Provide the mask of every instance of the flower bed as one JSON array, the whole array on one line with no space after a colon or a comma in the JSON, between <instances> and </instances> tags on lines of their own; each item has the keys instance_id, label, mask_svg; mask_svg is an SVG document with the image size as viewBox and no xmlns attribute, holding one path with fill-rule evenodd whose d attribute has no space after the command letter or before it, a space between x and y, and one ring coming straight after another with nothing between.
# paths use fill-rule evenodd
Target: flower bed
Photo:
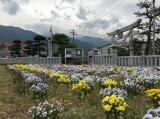
<instances>
[{"instance_id":1,"label":"flower bed","mask_svg":"<svg viewBox=\"0 0 160 119\"><path fill-rule=\"evenodd\" d=\"M58 95L57 89L64 88L66 87L65 92L66 94L71 95L76 97L77 95L77 100L84 100L90 103L94 102L92 98L99 97L95 100L100 103L102 101L102 111L106 115L106 119L109 118L117 119L120 118L126 118L132 111L131 102L133 103L132 99L142 95L148 100L150 101L150 108L158 108L160 106L159 103L160 96L159 92L160 88L160 72L155 69L151 68L133 67L124 67L110 66L86 65L82 66L66 65L62 66L42 65L28 65L16 64L14 65L10 65L7 67L15 70L15 71L20 73L23 76L24 80L27 84L26 88L28 87L30 94L32 94L34 98L39 98L46 99L52 95L53 97ZM145 115L146 109L143 110L143 115ZM137 118L132 115L130 118ZM140 118L143 118L142 114Z\"/></svg>"}]
</instances>

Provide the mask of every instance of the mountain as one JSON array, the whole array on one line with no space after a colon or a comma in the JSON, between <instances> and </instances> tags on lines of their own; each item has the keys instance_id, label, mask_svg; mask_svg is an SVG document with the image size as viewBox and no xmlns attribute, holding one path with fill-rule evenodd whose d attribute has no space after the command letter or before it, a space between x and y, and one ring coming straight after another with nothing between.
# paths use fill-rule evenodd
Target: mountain
<instances>
[{"instance_id":1,"label":"mountain","mask_svg":"<svg viewBox=\"0 0 160 119\"><path fill-rule=\"evenodd\" d=\"M83 51L86 51L94 48L95 47L94 44L93 44L83 41L76 39L74 40L76 41L74 41L78 48L83 48ZM72 43L72 40L71 41Z\"/></svg>"},{"instance_id":2,"label":"mountain","mask_svg":"<svg viewBox=\"0 0 160 119\"><path fill-rule=\"evenodd\" d=\"M111 43L111 40L110 39L106 39L106 40L101 38L97 38L88 36L82 36L84 37L79 37L75 38L78 39L78 40L86 42L90 44L94 45L94 47L100 47Z\"/></svg>"},{"instance_id":3,"label":"mountain","mask_svg":"<svg viewBox=\"0 0 160 119\"><path fill-rule=\"evenodd\" d=\"M4 26L0 25L0 41L9 42L14 41L12 40L18 39L22 41L30 40L34 39L32 38L37 35L37 34L31 31L22 29L23 28L8 26Z\"/></svg>"},{"instance_id":4,"label":"mountain","mask_svg":"<svg viewBox=\"0 0 160 119\"><path fill-rule=\"evenodd\" d=\"M17 27L9 26L4 26L0 25L0 42L11 42L16 39L18 39L22 41L23 42L27 40L32 40L35 35L36 37L37 33L34 32L29 30L25 30L21 28ZM100 47L106 45L110 43L110 40L105 40L101 38L90 37L88 36L84 36L82 37L76 37L75 40L75 44L77 44L78 48L83 48L84 52L85 51L92 49L96 47ZM71 41L72 43L72 39L71 37Z\"/></svg>"}]
</instances>

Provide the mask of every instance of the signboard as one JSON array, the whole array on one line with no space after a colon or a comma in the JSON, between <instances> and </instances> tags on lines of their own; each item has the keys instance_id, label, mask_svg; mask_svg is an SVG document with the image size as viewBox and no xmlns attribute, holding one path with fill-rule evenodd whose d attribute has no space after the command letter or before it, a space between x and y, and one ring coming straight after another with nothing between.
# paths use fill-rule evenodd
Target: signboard
<instances>
[{"instance_id":1,"label":"signboard","mask_svg":"<svg viewBox=\"0 0 160 119\"><path fill-rule=\"evenodd\" d=\"M65 57L83 57L83 50L80 48L65 48Z\"/></svg>"},{"instance_id":2,"label":"signboard","mask_svg":"<svg viewBox=\"0 0 160 119\"><path fill-rule=\"evenodd\" d=\"M83 49L81 48L65 48L65 65L67 63L66 59L68 58L69 60L69 58L73 60L73 59L77 59L78 57L79 61L80 59L82 64L83 60ZM72 61L72 63L73 63L73 62Z\"/></svg>"},{"instance_id":3,"label":"signboard","mask_svg":"<svg viewBox=\"0 0 160 119\"><path fill-rule=\"evenodd\" d=\"M72 56L71 53L72 55L71 49L65 49L65 57L72 57Z\"/></svg>"}]
</instances>

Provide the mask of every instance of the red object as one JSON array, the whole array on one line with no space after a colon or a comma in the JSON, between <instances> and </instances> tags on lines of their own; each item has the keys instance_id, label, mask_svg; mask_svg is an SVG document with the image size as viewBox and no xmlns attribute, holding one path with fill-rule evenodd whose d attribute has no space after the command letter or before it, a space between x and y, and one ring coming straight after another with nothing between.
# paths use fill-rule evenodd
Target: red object
<instances>
[{"instance_id":1,"label":"red object","mask_svg":"<svg viewBox=\"0 0 160 119\"><path fill-rule=\"evenodd\" d=\"M26 44L24 43L20 43L8 42L0 42L2 44Z\"/></svg>"}]
</instances>

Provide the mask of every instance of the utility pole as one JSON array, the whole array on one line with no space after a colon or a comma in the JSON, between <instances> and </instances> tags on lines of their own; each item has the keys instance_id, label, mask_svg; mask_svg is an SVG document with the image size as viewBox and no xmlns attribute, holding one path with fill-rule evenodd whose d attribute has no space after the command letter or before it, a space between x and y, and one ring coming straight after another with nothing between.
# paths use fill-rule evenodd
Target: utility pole
<instances>
[{"instance_id":1,"label":"utility pole","mask_svg":"<svg viewBox=\"0 0 160 119\"><path fill-rule=\"evenodd\" d=\"M75 32L74 28L73 30L71 30L72 35L73 33L73 45L74 43L74 36L77 35Z\"/></svg>"},{"instance_id":2,"label":"utility pole","mask_svg":"<svg viewBox=\"0 0 160 119\"><path fill-rule=\"evenodd\" d=\"M152 45L153 49L152 47L153 51L153 55L155 55L155 0L153 0L153 47Z\"/></svg>"},{"instance_id":3,"label":"utility pole","mask_svg":"<svg viewBox=\"0 0 160 119\"><path fill-rule=\"evenodd\" d=\"M51 42L53 39L52 27L52 23L50 29L51 37L49 42ZM51 49L50 47L51 51L51 57L53 57L53 43L49 43L51 44Z\"/></svg>"}]
</instances>

